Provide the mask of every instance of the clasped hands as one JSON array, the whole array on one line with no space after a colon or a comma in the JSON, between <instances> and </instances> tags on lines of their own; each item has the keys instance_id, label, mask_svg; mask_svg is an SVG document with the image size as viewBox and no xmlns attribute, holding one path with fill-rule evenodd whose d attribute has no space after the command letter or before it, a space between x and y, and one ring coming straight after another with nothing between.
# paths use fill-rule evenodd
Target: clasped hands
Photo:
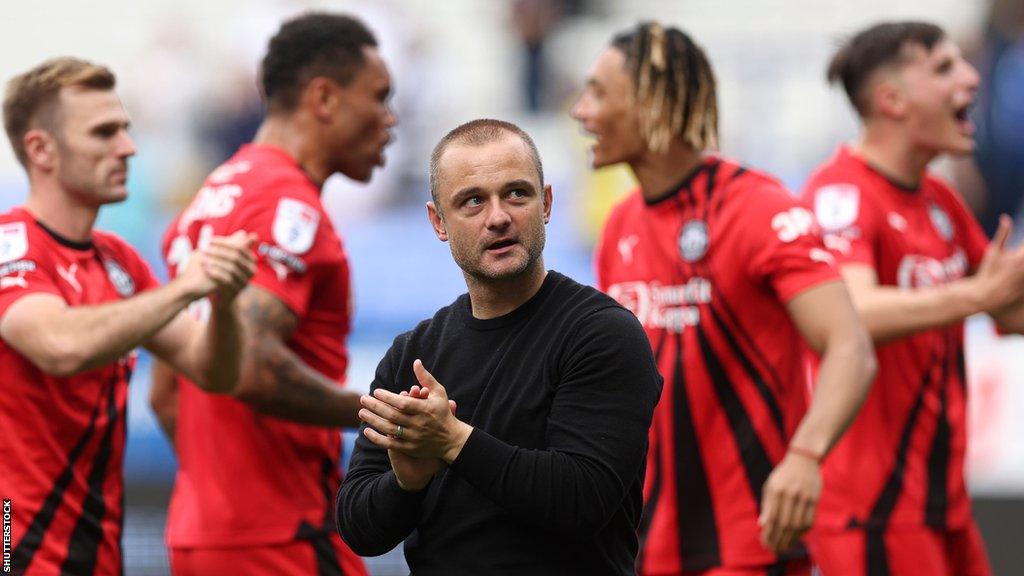
<instances>
[{"instance_id":1,"label":"clasped hands","mask_svg":"<svg viewBox=\"0 0 1024 576\"><path fill-rule=\"evenodd\" d=\"M456 403L448 398L446 390L423 366L418 358L412 365L419 384L397 394L383 389L376 389L372 395L363 395L360 400L359 418L368 425L363 430L364 437L377 446L386 449L399 486L408 491L420 491L427 485L434 474L457 458L473 428L455 417Z\"/></svg>"}]
</instances>

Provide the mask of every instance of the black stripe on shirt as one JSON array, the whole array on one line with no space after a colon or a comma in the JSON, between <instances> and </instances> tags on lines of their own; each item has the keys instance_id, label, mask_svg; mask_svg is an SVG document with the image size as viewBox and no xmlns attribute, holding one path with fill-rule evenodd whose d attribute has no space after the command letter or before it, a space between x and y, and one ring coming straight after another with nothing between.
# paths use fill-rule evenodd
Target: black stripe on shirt
<instances>
[{"instance_id":1,"label":"black stripe on shirt","mask_svg":"<svg viewBox=\"0 0 1024 576\"><path fill-rule=\"evenodd\" d=\"M890 572L888 562L888 556L885 547L884 530L880 528L868 528L865 532L865 557L866 576L890 576Z\"/></svg>"},{"instance_id":2,"label":"black stripe on shirt","mask_svg":"<svg viewBox=\"0 0 1024 576\"><path fill-rule=\"evenodd\" d=\"M924 513L926 525L939 530L945 529L946 523L948 484L948 471L951 449L951 430L948 413L949 380L958 369L957 362L957 334L952 330L947 329L945 333L946 338L942 377L939 382L939 408L934 435L927 462L927 496Z\"/></svg>"},{"instance_id":3,"label":"black stripe on shirt","mask_svg":"<svg viewBox=\"0 0 1024 576\"><path fill-rule=\"evenodd\" d=\"M318 568L320 576L343 576L343 570L335 548L331 542L331 535L337 532L333 511L333 491L331 481L336 463L329 458L324 458L322 462L321 475L321 482L325 500L324 535L313 539L313 545L317 553Z\"/></svg>"},{"instance_id":4,"label":"black stripe on shirt","mask_svg":"<svg viewBox=\"0 0 1024 576\"><path fill-rule=\"evenodd\" d=\"M89 575L96 573L99 546L103 536L102 521L107 512L103 491L104 484L108 476L108 467L113 450L114 434L119 422L116 397L118 378L115 371L115 377L110 381L107 408L107 424L88 478L88 488L82 508L82 513L75 525L69 540L67 556L62 566L62 574Z\"/></svg>"},{"instance_id":5,"label":"black stripe on shirt","mask_svg":"<svg viewBox=\"0 0 1024 576\"><path fill-rule=\"evenodd\" d=\"M722 364L714 352L703 327L698 325L696 331L707 370L720 405L730 425L738 451L741 458L752 495L760 508L763 485L771 472L773 466L765 448L761 442L756 430Z\"/></svg>"},{"instance_id":6,"label":"black stripe on shirt","mask_svg":"<svg viewBox=\"0 0 1024 576\"><path fill-rule=\"evenodd\" d=\"M721 564L719 548L718 531L710 491L687 393L682 361L683 355L683 333L675 336L678 344L673 377L673 419L674 427L676 496L679 545L684 570L704 570Z\"/></svg>"},{"instance_id":7,"label":"black stripe on shirt","mask_svg":"<svg viewBox=\"0 0 1024 576\"><path fill-rule=\"evenodd\" d=\"M925 395L932 382L932 370L928 370L925 375L920 387L917 397L905 423L897 449L894 467L871 511L870 516L867 520L868 529L882 530L886 525L896 506L902 487L912 435L917 426L917 420L923 406Z\"/></svg>"},{"instance_id":8,"label":"black stripe on shirt","mask_svg":"<svg viewBox=\"0 0 1024 576\"><path fill-rule=\"evenodd\" d=\"M774 394L767 384L766 380L746 354L734 336L735 332L742 332L738 327L730 328L730 326L719 313L713 303L708 308L715 323L723 328L722 333L733 355L740 363L749 380L753 383L756 389L764 401L770 413L782 443L787 444L787 437L783 414L779 403Z\"/></svg>"},{"instance_id":9,"label":"black stripe on shirt","mask_svg":"<svg viewBox=\"0 0 1024 576\"><path fill-rule=\"evenodd\" d=\"M318 576L345 576L331 538L331 533L316 527L304 520L299 523L294 537L295 541L307 541L313 549Z\"/></svg>"},{"instance_id":10,"label":"black stripe on shirt","mask_svg":"<svg viewBox=\"0 0 1024 576\"><path fill-rule=\"evenodd\" d=\"M39 511L32 520L21 540L15 547L12 556L12 573L18 573L25 571L31 564L33 557L40 547L62 501L65 493L73 478L74 467L92 436L95 430L99 413L99 408L102 403L102 397L96 403L91 414L89 423L84 433L69 453L67 459L67 464L60 474L56 478Z\"/></svg>"},{"instance_id":11,"label":"black stripe on shirt","mask_svg":"<svg viewBox=\"0 0 1024 576\"><path fill-rule=\"evenodd\" d=\"M298 540L306 540L312 546L317 567L317 576L344 576L344 572L336 550L331 540L332 534L337 532L332 508L333 500L332 487L330 481L334 464L330 458L324 458L321 463L321 489L325 498L325 515L320 529L304 520L299 523L294 538Z\"/></svg>"},{"instance_id":12,"label":"black stripe on shirt","mask_svg":"<svg viewBox=\"0 0 1024 576\"><path fill-rule=\"evenodd\" d=\"M767 374L778 389L783 389L782 384L783 380L753 341L747 331L743 329L737 315L720 291L715 300L720 307L712 312L720 311L722 314L721 319L726 321L719 324L724 327L733 327L732 334L738 337L753 355L752 362L756 360L761 369ZM715 282L708 267L707 276L714 286Z\"/></svg>"},{"instance_id":13,"label":"black stripe on shirt","mask_svg":"<svg viewBox=\"0 0 1024 576\"><path fill-rule=\"evenodd\" d=\"M705 187L704 200L702 208L702 212L701 219L710 226L710 209L712 198L719 186L717 181L720 167L721 167L721 161L717 160L709 165Z\"/></svg>"}]
</instances>

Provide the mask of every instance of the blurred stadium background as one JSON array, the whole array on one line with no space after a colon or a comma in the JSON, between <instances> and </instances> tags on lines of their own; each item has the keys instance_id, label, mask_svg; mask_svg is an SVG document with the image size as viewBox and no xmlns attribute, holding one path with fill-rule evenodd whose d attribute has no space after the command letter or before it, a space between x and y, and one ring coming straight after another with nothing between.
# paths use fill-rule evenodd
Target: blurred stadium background
<instances>
[{"instance_id":1,"label":"blurred stadium background","mask_svg":"<svg viewBox=\"0 0 1024 576\"><path fill-rule=\"evenodd\" d=\"M484 116L515 120L536 138L556 195L555 214L549 230L547 265L585 282L593 282L589 253L609 204L632 184L625 170L588 171L585 139L566 113L592 60L616 31L649 17L688 29L708 51L720 80L723 152L778 175L793 190L800 186L811 168L830 154L837 143L855 135L856 123L840 92L826 87L822 70L836 42L852 31L880 19L923 18L942 24L973 58L984 59L991 34L988 0L444 0L304 1L106 0L90 2L54 1L6 4L0 14L0 76L4 81L48 57L72 53L111 66L119 76L119 90L132 117L139 154L132 160L128 202L104 209L98 226L118 232L139 248L162 276L158 243L165 226L193 194L206 173L250 137L261 116L254 72L267 40L283 18L311 8L347 11L360 16L376 31L395 80L394 104L400 120L386 166L368 187L330 180L323 195L346 241L353 267L356 308L349 386L366 389L375 366L391 339L464 291L464 283L445 246L435 240L425 219L426 169L430 148L442 134L462 121ZM969 325L969 370L973 397L969 476L997 574L1024 574L1024 339L997 339L983 318ZM163 535L164 511L176 463L147 405L148 371L143 365L131 385L127 459L126 573L132 576L167 574ZM7 145L0 147L0 210L24 200L26 179ZM1013 139L1010 158L1024 159L1024 93L1010 102ZM1024 82L1023 33L1011 47L1008 75L1019 94ZM400 550L369 562L374 574L405 574ZM961 181L973 199L979 196L964 178L971 166L945 161L936 169ZM1024 0L997 1L1021 12Z\"/></svg>"}]
</instances>

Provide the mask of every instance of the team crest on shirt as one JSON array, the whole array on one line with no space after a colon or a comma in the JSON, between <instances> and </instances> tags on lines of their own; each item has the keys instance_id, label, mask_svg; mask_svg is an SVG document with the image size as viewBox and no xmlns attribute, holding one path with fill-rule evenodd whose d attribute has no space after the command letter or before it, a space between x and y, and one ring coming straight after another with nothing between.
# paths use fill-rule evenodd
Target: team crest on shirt
<instances>
[{"instance_id":1,"label":"team crest on shirt","mask_svg":"<svg viewBox=\"0 0 1024 576\"><path fill-rule=\"evenodd\" d=\"M110 259L105 259L104 264L108 277L118 293L121 297L126 298L132 296L135 292L135 286L134 281L121 265Z\"/></svg>"},{"instance_id":2,"label":"team crest on shirt","mask_svg":"<svg viewBox=\"0 0 1024 576\"><path fill-rule=\"evenodd\" d=\"M10 262L21 258L27 253L28 247L26 228L24 222L14 222L0 226L0 264Z\"/></svg>"},{"instance_id":3,"label":"team crest on shirt","mask_svg":"<svg viewBox=\"0 0 1024 576\"><path fill-rule=\"evenodd\" d=\"M953 239L954 231L953 225L951 220L947 213L943 210L935 203L931 203L928 208L930 219L933 226L939 234L944 240L949 241Z\"/></svg>"},{"instance_id":4,"label":"team crest on shirt","mask_svg":"<svg viewBox=\"0 0 1024 576\"><path fill-rule=\"evenodd\" d=\"M699 261L707 252L709 245L709 233L707 225L704 221L698 220L690 220L683 227L680 233L678 240L679 253L684 260L691 263Z\"/></svg>"},{"instance_id":5,"label":"team crest on shirt","mask_svg":"<svg viewBox=\"0 0 1024 576\"><path fill-rule=\"evenodd\" d=\"M276 213L272 228L273 237L278 246L294 254L303 254L310 249L314 241L320 218L319 213L311 206L303 202L288 198L282 198L278 204Z\"/></svg>"},{"instance_id":6,"label":"team crest on shirt","mask_svg":"<svg viewBox=\"0 0 1024 576\"><path fill-rule=\"evenodd\" d=\"M814 197L814 211L819 224L825 231L838 231L849 227L855 223L859 210L859 190L856 185L845 183L826 185L818 189Z\"/></svg>"}]
</instances>

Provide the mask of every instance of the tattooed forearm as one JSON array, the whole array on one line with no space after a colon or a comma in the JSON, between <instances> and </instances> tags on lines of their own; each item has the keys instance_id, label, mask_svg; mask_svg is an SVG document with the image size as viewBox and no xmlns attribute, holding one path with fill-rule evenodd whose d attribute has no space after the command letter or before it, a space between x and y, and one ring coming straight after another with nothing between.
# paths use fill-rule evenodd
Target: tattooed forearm
<instances>
[{"instance_id":1,"label":"tattooed forearm","mask_svg":"<svg viewBox=\"0 0 1024 576\"><path fill-rule=\"evenodd\" d=\"M235 396L262 413L303 423L333 426L358 426L358 395L341 389L332 381L310 367L285 345L298 325L298 318L275 296L257 287L249 286L238 298L248 343L245 355L242 378Z\"/></svg>"}]
</instances>

